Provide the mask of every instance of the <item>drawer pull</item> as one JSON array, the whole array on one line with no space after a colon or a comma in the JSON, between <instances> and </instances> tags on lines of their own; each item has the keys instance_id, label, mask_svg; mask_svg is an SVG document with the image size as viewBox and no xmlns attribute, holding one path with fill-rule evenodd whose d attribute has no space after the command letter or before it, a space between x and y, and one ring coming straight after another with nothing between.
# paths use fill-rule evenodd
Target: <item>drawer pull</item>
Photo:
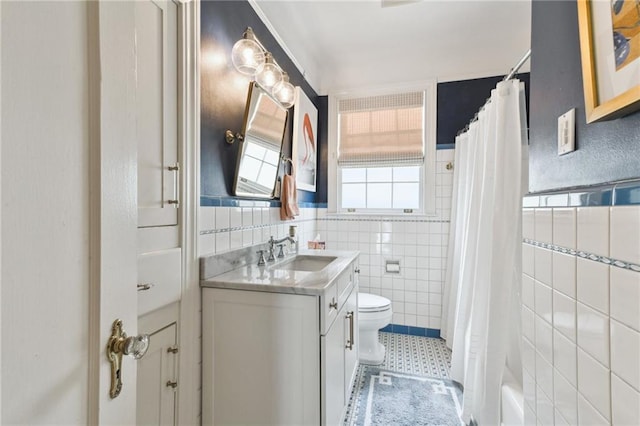
<instances>
[{"instance_id":1,"label":"drawer pull","mask_svg":"<svg viewBox=\"0 0 640 426\"><path fill-rule=\"evenodd\" d=\"M338 304L334 297L332 300L329 305L330 309L338 309Z\"/></svg>"},{"instance_id":2,"label":"drawer pull","mask_svg":"<svg viewBox=\"0 0 640 426\"><path fill-rule=\"evenodd\" d=\"M179 191L179 174L180 168L178 163L176 163L172 166L168 166L167 169L173 173L174 179L174 190L173 199L167 200L167 204L176 206L174 207L179 209L179 195L178 197Z\"/></svg>"},{"instance_id":3,"label":"drawer pull","mask_svg":"<svg viewBox=\"0 0 640 426\"><path fill-rule=\"evenodd\" d=\"M142 284L137 284L137 291L147 291L151 289L151 288L155 286L155 284L151 283L144 283Z\"/></svg>"},{"instance_id":4,"label":"drawer pull","mask_svg":"<svg viewBox=\"0 0 640 426\"><path fill-rule=\"evenodd\" d=\"M171 353L174 354L178 353L178 347L176 346L172 347L170 347L167 349L167 353Z\"/></svg>"},{"instance_id":5,"label":"drawer pull","mask_svg":"<svg viewBox=\"0 0 640 426\"><path fill-rule=\"evenodd\" d=\"M167 381L166 383L166 387L169 387L175 389L177 387L178 383L174 381Z\"/></svg>"},{"instance_id":6,"label":"drawer pull","mask_svg":"<svg viewBox=\"0 0 640 426\"><path fill-rule=\"evenodd\" d=\"M349 311L351 312L347 312L346 318L349 319L349 331L350 333L349 338L347 341L346 348L350 350L353 350L354 338L354 311Z\"/></svg>"}]
</instances>

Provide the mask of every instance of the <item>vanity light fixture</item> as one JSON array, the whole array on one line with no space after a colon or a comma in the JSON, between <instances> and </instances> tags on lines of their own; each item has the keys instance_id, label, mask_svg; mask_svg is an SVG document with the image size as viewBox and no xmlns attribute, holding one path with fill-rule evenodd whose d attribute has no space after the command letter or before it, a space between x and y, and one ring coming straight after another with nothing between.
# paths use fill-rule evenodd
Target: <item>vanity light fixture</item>
<instances>
[{"instance_id":1,"label":"vanity light fixture","mask_svg":"<svg viewBox=\"0 0 640 426\"><path fill-rule=\"evenodd\" d=\"M232 49L232 62L234 66L240 73L251 76L254 76L259 68L265 63L265 51L256 39L252 29L249 26L244 33L243 38L236 42Z\"/></svg>"},{"instance_id":2,"label":"vanity light fixture","mask_svg":"<svg viewBox=\"0 0 640 426\"><path fill-rule=\"evenodd\" d=\"M275 84L272 90L272 94L276 99L279 102L286 108L290 108L294 104L295 94L295 90L293 85L289 81L289 77L287 73L283 71L283 76L281 81Z\"/></svg>"},{"instance_id":3,"label":"vanity light fixture","mask_svg":"<svg viewBox=\"0 0 640 426\"><path fill-rule=\"evenodd\" d=\"M254 78L256 82L276 99L284 108L290 108L294 102L294 87L289 81L289 77L274 59L271 53L267 51L255 35L251 27L247 27L242 38L234 44L232 51L232 62L236 70L243 74Z\"/></svg>"},{"instance_id":4,"label":"vanity light fixture","mask_svg":"<svg viewBox=\"0 0 640 426\"><path fill-rule=\"evenodd\" d=\"M269 92L276 84L282 81L283 74L279 66L274 63L272 55L270 52L266 52L265 57L265 63L258 68L256 76L256 80L263 88Z\"/></svg>"}]
</instances>

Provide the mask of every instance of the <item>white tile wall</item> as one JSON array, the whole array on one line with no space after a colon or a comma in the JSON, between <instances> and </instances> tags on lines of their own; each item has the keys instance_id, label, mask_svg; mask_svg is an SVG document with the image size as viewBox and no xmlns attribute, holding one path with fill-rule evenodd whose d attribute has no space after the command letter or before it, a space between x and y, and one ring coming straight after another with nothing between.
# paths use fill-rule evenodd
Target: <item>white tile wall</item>
<instances>
[{"instance_id":1,"label":"white tile wall","mask_svg":"<svg viewBox=\"0 0 640 426\"><path fill-rule=\"evenodd\" d=\"M576 301L573 299L555 290L553 291L553 324L554 328L570 339L572 342L576 342Z\"/></svg>"},{"instance_id":2,"label":"white tile wall","mask_svg":"<svg viewBox=\"0 0 640 426\"><path fill-rule=\"evenodd\" d=\"M611 343L611 368L612 372L620 377L624 377L627 383L631 385L636 391L640 391L640 333L614 320L611 320L611 329L610 333Z\"/></svg>"},{"instance_id":3,"label":"white tile wall","mask_svg":"<svg viewBox=\"0 0 640 426\"><path fill-rule=\"evenodd\" d=\"M407 217L337 215L327 215L326 209L320 209L318 213L317 231L330 249L360 250L360 291L381 295L391 300L394 313L392 323L426 328L439 329L442 310L442 297L449 232L453 170L446 170L446 164L454 159L453 150L437 150L436 196L436 216L415 218ZM386 273L385 261L400 261L401 274Z\"/></svg>"},{"instance_id":4,"label":"white tile wall","mask_svg":"<svg viewBox=\"0 0 640 426\"><path fill-rule=\"evenodd\" d=\"M577 300L604 313L609 313L609 284L610 266L603 263L593 261L588 259L577 258Z\"/></svg>"},{"instance_id":5,"label":"white tile wall","mask_svg":"<svg viewBox=\"0 0 640 426\"><path fill-rule=\"evenodd\" d=\"M578 346L605 366L609 368L609 352L610 348L609 329L609 317L580 303L577 303L577 340Z\"/></svg>"},{"instance_id":6,"label":"white tile wall","mask_svg":"<svg viewBox=\"0 0 640 426\"><path fill-rule=\"evenodd\" d=\"M640 332L640 273L629 270L618 268L612 268L610 276L611 278L611 300L610 305L611 313L611 317Z\"/></svg>"},{"instance_id":7,"label":"white tile wall","mask_svg":"<svg viewBox=\"0 0 640 426\"><path fill-rule=\"evenodd\" d=\"M289 224L297 226L297 234L302 248L306 246L306 241L313 239L316 234L316 228L317 208L300 208L300 216L291 221L281 221L279 215L279 208L251 207L199 207L199 246L198 251L200 256L221 253L267 242L270 236L278 239L288 235Z\"/></svg>"},{"instance_id":8,"label":"white tile wall","mask_svg":"<svg viewBox=\"0 0 640 426\"><path fill-rule=\"evenodd\" d=\"M552 266L553 273L552 274L553 288L572 298L576 299L576 258L575 256L558 252L553 252L552 261L553 265Z\"/></svg>"},{"instance_id":9,"label":"white tile wall","mask_svg":"<svg viewBox=\"0 0 640 426\"><path fill-rule=\"evenodd\" d=\"M609 207L582 207L577 209L577 250L605 256L609 255Z\"/></svg>"},{"instance_id":10,"label":"white tile wall","mask_svg":"<svg viewBox=\"0 0 640 426\"><path fill-rule=\"evenodd\" d=\"M557 208L553 210L553 244L570 249L576 249L576 209L572 208Z\"/></svg>"},{"instance_id":11,"label":"white tile wall","mask_svg":"<svg viewBox=\"0 0 640 426\"><path fill-rule=\"evenodd\" d=\"M628 207L599 207L523 209L523 238L577 252L553 251L530 244L523 244L523 307L522 312L525 409L525 424L588 425L638 425L640 416L640 274L637 270L619 267L619 261L640 264L640 206ZM611 258L614 264L601 263L596 256ZM547 319L551 311L553 320Z\"/></svg>"},{"instance_id":12,"label":"white tile wall","mask_svg":"<svg viewBox=\"0 0 640 426\"><path fill-rule=\"evenodd\" d=\"M637 264L640 264L640 241L637 230L640 229L640 206L625 206L611 209L610 219L611 221L610 247L610 256L613 258ZM637 232L629 232L635 230Z\"/></svg>"},{"instance_id":13,"label":"white tile wall","mask_svg":"<svg viewBox=\"0 0 640 426\"><path fill-rule=\"evenodd\" d=\"M578 391L599 413L603 417L608 420L610 419L610 377L609 370L584 351L578 348Z\"/></svg>"},{"instance_id":14,"label":"white tile wall","mask_svg":"<svg viewBox=\"0 0 640 426\"><path fill-rule=\"evenodd\" d=\"M624 381L614 374L611 378L612 394L612 424L617 425L637 425L640 418L640 392L630 386Z\"/></svg>"}]
</instances>

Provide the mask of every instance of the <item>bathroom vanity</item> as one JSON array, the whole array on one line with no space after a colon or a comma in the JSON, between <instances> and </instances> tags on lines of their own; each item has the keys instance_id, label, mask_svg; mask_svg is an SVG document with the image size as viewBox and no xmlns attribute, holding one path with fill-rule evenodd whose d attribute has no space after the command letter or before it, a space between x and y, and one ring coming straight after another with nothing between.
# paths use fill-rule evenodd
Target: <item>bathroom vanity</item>
<instances>
[{"instance_id":1,"label":"bathroom vanity","mask_svg":"<svg viewBox=\"0 0 640 426\"><path fill-rule=\"evenodd\" d=\"M203 425L244 424L337 425L341 420L347 404L358 361L357 295L358 291L358 251L307 251L260 267L255 261L211 277L212 272L220 272L220 260L202 260L202 372L202 421Z\"/></svg>"}]
</instances>

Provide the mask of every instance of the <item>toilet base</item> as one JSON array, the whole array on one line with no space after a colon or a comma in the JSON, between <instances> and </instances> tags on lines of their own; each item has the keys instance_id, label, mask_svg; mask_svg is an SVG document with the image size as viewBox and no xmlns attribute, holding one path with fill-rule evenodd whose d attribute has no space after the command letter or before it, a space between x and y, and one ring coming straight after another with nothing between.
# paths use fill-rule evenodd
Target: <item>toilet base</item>
<instances>
[{"instance_id":1,"label":"toilet base","mask_svg":"<svg viewBox=\"0 0 640 426\"><path fill-rule=\"evenodd\" d=\"M386 351L386 347L378 341L378 330L363 332L361 329L360 334L359 359L360 363L372 365L378 365L383 363Z\"/></svg>"}]
</instances>

